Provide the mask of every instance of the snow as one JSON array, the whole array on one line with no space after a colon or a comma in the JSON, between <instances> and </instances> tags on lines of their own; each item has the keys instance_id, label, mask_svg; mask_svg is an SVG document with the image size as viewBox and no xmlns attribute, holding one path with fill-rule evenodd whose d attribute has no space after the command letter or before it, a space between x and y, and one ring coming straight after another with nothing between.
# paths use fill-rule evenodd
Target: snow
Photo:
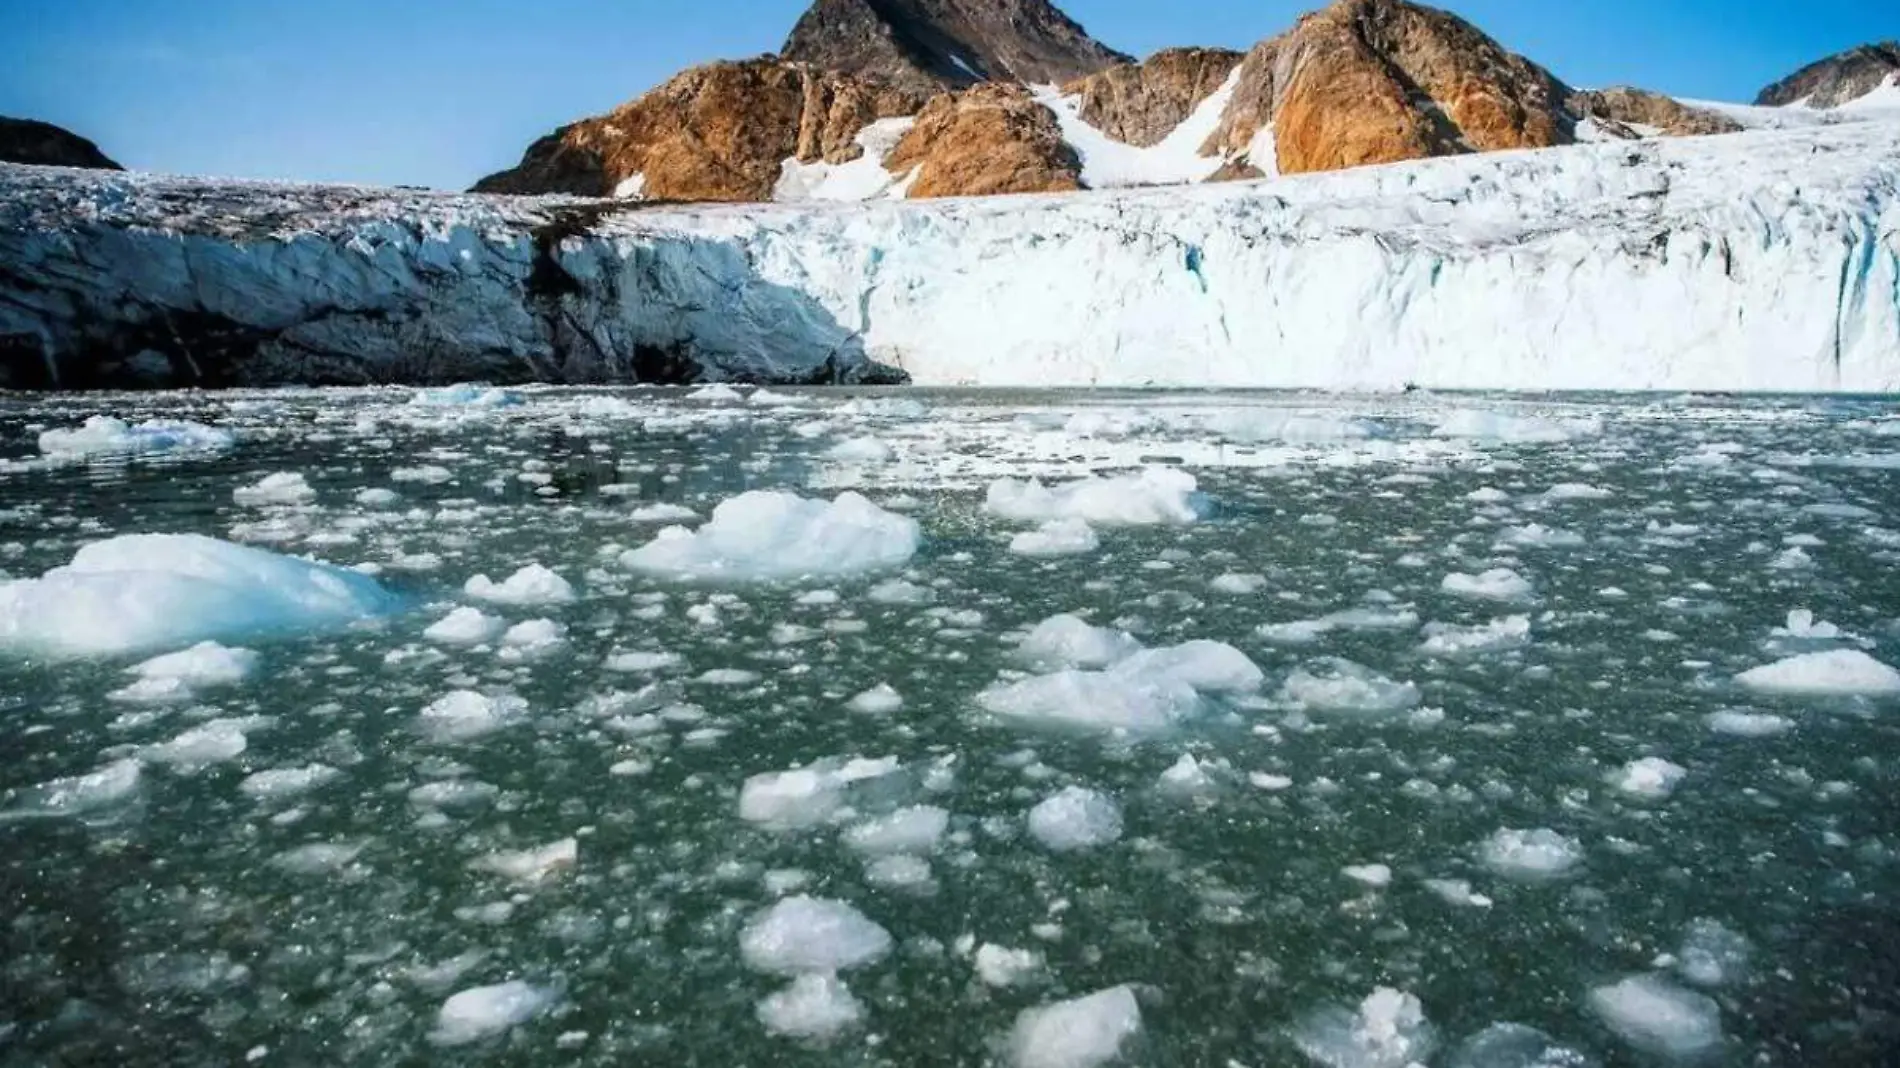
<instances>
[{"instance_id":1,"label":"snow","mask_svg":"<svg viewBox=\"0 0 1900 1068\"><path fill-rule=\"evenodd\" d=\"M1075 852L1110 844L1122 837L1123 824L1120 808L1106 795L1083 787L1070 786L1038 803L1028 813L1027 824L1031 837L1053 852Z\"/></svg>"},{"instance_id":2,"label":"snow","mask_svg":"<svg viewBox=\"0 0 1900 1068\"><path fill-rule=\"evenodd\" d=\"M1023 556L1044 558L1087 554L1096 551L1100 546L1099 536L1087 522L1078 518L1048 520L1035 530L1023 532L1014 536L1009 545L1010 552Z\"/></svg>"},{"instance_id":3,"label":"snow","mask_svg":"<svg viewBox=\"0 0 1900 1068\"><path fill-rule=\"evenodd\" d=\"M740 952L748 967L764 973L793 976L801 974L829 974L869 964L887 955L893 943L888 931L845 902L801 895L781 900L750 918L740 935Z\"/></svg>"},{"instance_id":4,"label":"snow","mask_svg":"<svg viewBox=\"0 0 1900 1068\"><path fill-rule=\"evenodd\" d=\"M900 179L885 168L884 162L915 124L915 117L879 119L865 127L854 140L864 150L857 159L838 164L819 161L804 163L792 158L785 160L771 199L781 202L825 201L858 202L879 198L891 198Z\"/></svg>"},{"instance_id":5,"label":"snow","mask_svg":"<svg viewBox=\"0 0 1900 1068\"><path fill-rule=\"evenodd\" d=\"M613 192L613 198L621 200L641 200L645 198L646 177L644 173L635 173L617 184Z\"/></svg>"},{"instance_id":6,"label":"snow","mask_svg":"<svg viewBox=\"0 0 1900 1068\"><path fill-rule=\"evenodd\" d=\"M858 1023L863 1018L863 1008L843 982L834 975L809 973L796 976L788 987L761 1000L757 1007L757 1017L768 1033L794 1038L820 1040L832 1038Z\"/></svg>"},{"instance_id":7,"label":"snow","mask_svg":"<svg viewBox=\"0 0 1900 1068\"><path fill-rule=\"evenodd\" d=\"M1900 695L1900 672L1859 650L1840 649L1799 655L1741 673L1735 679L1739 685L1759 693L1790 697L1889 697Z\"/></svg>"},{"instance_id":8,"label":"snow","mask_svg":"<svg viewBox=\"0 0 1900 1068\"><path fill-rule=\"evenodd\" d=\"M399 602L372 579L350 571L201 536L155 534L118 537L82 546L69 565L51 570L40 578L0 583L0 650L33 656L74 657L119 655L255 636L330 630L393 611Z\"/></svg>"},{"instance_id":9,"label":"snow","mask_svg":"<svg viewBox=\"0 0 1900 1068\"><path fill-rule=\"evenodd\" d=\"M435 1027L428 1037L433 1044L446 1047L467 1045L501 1035L541 1014L554 1004L556 997L553 991L518 980L461 991L448 998L438 1011Z\"/></svg>"},{"instance_id":10,"label":"snow","mask_svg":"<svg viewBox=\"0 0 1900 1068\"><path fill-rule=\"evenodd\" d=\"M110 416L92 416L76 429L54 429L41 432L38 437L38 449L47 457L64 459L115 458L174 453L215 453L234 447L235 439L229 432L191 422L153 421L131 424Z\"/></svg>"},{"instance_id":11,"label":"snow","mask_svg":"<svg viewBox=\"0 0 1900 1068\"><path fill-rule=\"evenodd\" d=\"M1578 841L1548 829L1523 830L1502 829L1489 838L1480 849L1480 859L1485 866L1504 878L1525 882L1542 882L1567 875L1584 860L1584 850Z\"/></svg>"},{"instance_id":12,"label":"snow","mask_svg":"<svg viewBox=\"0 0 1900 1068\"><path fill-rule=\"evenodd\" d=\"M847 492L828 502L775 491L754 491L729 499L715 509L710 520L695 531L676 526L661 531L654 541L620 556L620 565L631 570L678 580L709 582L772 582L834 578L899 567L911 559L920 546L921 534L917 521L882 509L857 493Z\"/></svg>"},{"instance_id":13,"label":"snow","mask_svg":"<svg viewBox=\"0 0 1900 1068\"><path fill-rule=\"evenodd\" d=\"M1437 1043L1434 1030L1426 1019L1421 1002L1414 995L1382 986L1366 997L1356 1009L1333 1005L1313 1013L1296 1024L1291 1033L1294 1044L1312 1061L1327 1068L1402 1068L1426 1062Z\"/></svg>"},{"instance_id":14,"label":"snow","mask_svg":"<svg viewBox=\"0 0 1900 1068\"><path fill-rule=\"evenodd\" d=\"M486 574L473 576L465 583L464 592L470 597L496 604L523 607L558 605L574 601L576 596L572 585L553 571L537 563L531 563L518 570L501 583L494 582Z\"/></svg>"},{"instance_id":15,"label":"snow","mask_svg":"<svg viewBox=\"0 0 1900 1068\"><path fill-rule=\"evenodd\" d=\"M1649 800L1666 799L1687 774L1686 768L1661 758L1649 757L1630 762L1611 777L1611 784L1620 791L1633 797Z\"/></svg>"},{"instance_id":16,"label":"snow","mask_svg":"<svg viewBox=\"0 0 1900 1068\"><path fill-rule=\"evenodd\" d=\"M1125 984L1069 1000L1022 1011L1017 1018L1009 1040L1009 1058L1012 1068L1097 1068L1116 1060L1125 1044L1143 1030L1140 1007L1132 988Z\"/></svg>"},{"instance_id":17,"label":"snow","mask_svg":"<svg viewBox=\"0 0 1900 1068\"><path fill-rule=\"evenodd\" d=\"M1237 65L1223 84L1200 103L1165 139L1150 147L1140 147L1121 142L1088 124L1080 115L1080 97L1062 95L1060 89L1050 84L1033 89L1034 98L1054 114L1064 140L1075 150L1082 164L1081 181L1086 188L1095 189L1150 185L1174 185L1206 181L1226 163L1220 155L1202 156L1201 149L1217 128L1239 82L1241 70Z\"/></svg>"},{"instance_id":18,"label":"snow","mask_svg":"<svg viewBox=\"0 0 1900 1068\"><path fill-rule=\"evenodd\" d=\"M254 383L309 381L322 366L377 380L399 376L415 351L444 354L431 367L476 378L494 365L546 367L567 382L627 378L620 355L647 346L678 349L708 378L800 382L829 367L848 376L879 360L928 385L1182 385L1349 389L1698 390L1891 392L1900 387L1900 262L1886 242L1900 208L1900 122L1855 121L1728 136L1478 154L1251 183L907 203L657 207L610 216L554 252L576 285L561 334L527 300L534 232L561 210L559 202L130 175L0 169L0 257L22 270L0 288L0 335L41 337L54 365L77 377L99 331L139 330L181 311L218 315L267 338L246 371ZM339 298L379 316L335 316Z\"/></svg>"},{"instance_id":19,"label":"snow","mask_svg":"<svg viewBox=\"0 0 1900 1068\"><path fill-rule=\"evenodd\" d=\"M1723 1042L1720 1008L1712 999L1651 975L1637 975L1591 990L1588 1005L1610 1030L1641 1052L1673 1060L1694 1060L1707 1054Z\"/></svg>"},{"instance_id":20,"label":"snow","mask_svg":"<svg viewBox=\"0 0 1900 1068\"><path fill-rule=\"evenodd\" d=\"M1201 513L1196 501L1197 482L1193 476L1174 468L1151 467L1138 473L1108 478L1090 477L1049 489L1036 480L999 479L989 486L984 507L989 513L1014 522L1045 523L1061 520L1078 520L1097 526L1144 526L1194 523Z\"/></svg>"}]
</instances>

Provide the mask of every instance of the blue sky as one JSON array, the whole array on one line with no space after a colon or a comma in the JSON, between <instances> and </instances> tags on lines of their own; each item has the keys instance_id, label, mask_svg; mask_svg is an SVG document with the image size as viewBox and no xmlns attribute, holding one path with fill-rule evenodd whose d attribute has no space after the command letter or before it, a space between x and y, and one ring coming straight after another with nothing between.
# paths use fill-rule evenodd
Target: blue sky
<instances>
[{"instance_id":1,"label":"blue sky","mask_svg":"<svg viewBox=\"0 0 1900 1068\"><path fill-rule=\"evenodd\" d=\"M171 172L464 187L482 174L511 165L529 141L568 120L610 108L695 62L774 51L809 0L64 0L0 0L0 114L45 119L79 131L127 166ZM1742 100L1802 64L1865 41L1900 36L1900 7L1891 0L1461 0L1444 4L1577 86L1632 83L1685 96ZM1279 31L1318 0L1204 0L1166 5L1147 0L1067 0L1063 7L1106 43L1137 56L1181 43L1243 47Z\"/></svg>"}]
</instances>

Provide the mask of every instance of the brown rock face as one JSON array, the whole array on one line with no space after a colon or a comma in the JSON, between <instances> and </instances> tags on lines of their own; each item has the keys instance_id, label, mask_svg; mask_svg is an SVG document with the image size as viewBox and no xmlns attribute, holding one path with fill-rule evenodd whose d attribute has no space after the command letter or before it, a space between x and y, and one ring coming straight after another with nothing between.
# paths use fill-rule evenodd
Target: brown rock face
<instances>
[{"instance_id":1,"label":"brown rock face","mask_svg":"<svg viewBox=\"0 0 1900 1068\"><path fill-rule=\"evenodd\" d=\"M93 142L52 124L31 120L0 117L0 162L90 169L123 170L121 166L104 155Z\"/></svg>"},{"instance_id":2,"label":"brown rock face","mask_svg":"<svg viewBox=\"0 0 1900 1068\"><path fill-rule=\"evenodd\" d=\"M1246 61L1235 101L1208 148L1240 154L1268 119L1274 122L1280 172L1297 173L1463 152L1549 146L1571 142L1571 121L1562 109L1568 90L1548 71L1506 50L1469 24L1448 13L1398 0L1343 0L1301 19L1291 32L1257 46Z\"/></svg>"},{"instance_id":3,"label":"brown rock face","mask_svg":"<svg viewBox=\"0 0 1900 1068\"><path fill-rule=\"evenodd\" d=\"M769 200L784 160L845 162L861 153L853 138L876 119L912 114L924 103L920 94L768 57L748 61L709 64L688 71L612 113L565 127L531 146L520 166L482 180L474 189L481 193L609 195L634 175L644 175L643 195L651 199L707 201Z\"/></svg>"},{"instance_id":4,"label":"brown rock face","mask_svg":"<svg viewBox=\"0 0 1900 1068\"><path fill-rule=\"evenodd\" d=\"M1656 128L1667 136L1703 136L1740 132L1744 127L1727 117L1714 112L1690 107L1662 94L1626 87L1618 87L1605 90L1575 92L1569 97L1568 108L1576 117L1593 119L1611 132L1631 136L1637 136L1636 126Z\"/></svg>"},{"instance_id":5,"label":"brown rock face","mask_svg":"<svg viewBox=\"0 0 1900 1068\"><path fill-rule=\"evenodd\" d=\"M823 69L876 78L917 92L989 82L1062 83L1129 59L1091 38L1083 28L1046 0L818 0L797 23L781 52L784 58Z\"/></svg>"},{"instance_id":6,"label":"brown rock face","mask_svg":"<svg viewBox=\"0 0 1900 1068\"><path fill-rule=\"evenodd\" d=\"M1068 191L1080 189L1080 160L1062 139L1054 115L1019 85L987 82L961 92L941 94L930 102L885 162L888 170L899 176L918 170L907 194L912 198Z\"/></svg>"},{"instance_id":7,"label":"brown rock face","mask_svg":"<svg viewBox=\"0 0 1900 1068\"><path fill-rule=\"evenodd\" d=\"M1756 100L1757 105L1778 107L1805 101L1817 108L1837 107L1869 94L1900 74L1900 42L1889 41L1859 47L1807 66L1787 78L1764 89Z\"/></svg>"},{"instance_id":8,"label":"brown rock face","mask_svg":"<svg viewBox=\"0 0 1900 1068\"><path fill-rule=\"evenodd\" d=\"M1220 88L1244 58L1242 53L1221 49L1183 48L1160 51L1141 63L1118 65L1064 85L1064 93L1080 96L1080 115L1085 121L1115 139L1144 148L1161 142L1205 100Z\"/></svg>"}]
</instances>

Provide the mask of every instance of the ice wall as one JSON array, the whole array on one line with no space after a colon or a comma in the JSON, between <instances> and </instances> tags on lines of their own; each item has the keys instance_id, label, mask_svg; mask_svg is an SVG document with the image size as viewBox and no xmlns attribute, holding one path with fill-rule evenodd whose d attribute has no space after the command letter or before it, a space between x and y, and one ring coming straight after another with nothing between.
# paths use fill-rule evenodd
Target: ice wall
<instances>
[{"instance_id":1,"label":"ice wall","mask_svg":"<svg viewBox=\"0 0 1900 1068\"><path fill-rule=\"evenodd\" d=\"M647 207L0 169L0 364L12 385L232 381L250 384L469 379L584 381L743 379L774 382L879 379L886 364L927 385L1209 385L1324 388L1657 389L1892 392L1900 389L1900 123L1869 123L1466 157L1269 182L1050 196L868 205Z\"/></svg>"}]
</instances>

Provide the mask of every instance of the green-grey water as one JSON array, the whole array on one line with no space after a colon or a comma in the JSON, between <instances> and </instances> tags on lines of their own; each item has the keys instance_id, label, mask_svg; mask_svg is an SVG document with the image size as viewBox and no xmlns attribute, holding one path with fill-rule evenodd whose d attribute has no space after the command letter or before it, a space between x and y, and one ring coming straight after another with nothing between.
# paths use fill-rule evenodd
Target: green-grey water
<instances>
[{"instance_id":1,"label":"green-grey water","mask_svg":"<svg viewBox=\"0 0 1900 1068\"><path fill-rule=\"evenodd\" d=\"M152 653L71 658L0 650L0 1064L1060 1064L1022 1046L1019 1013L1125 984L1141 1007L1118 1063L1149 1065L1881 1064L1900 1051L1900 702L1878 694L1772 695L1736 683L1738 673L1806 653L1848 649L1900 665L1900 406L1874 401L1021 393L813 392L732 405L667 393L541 390L508 407L416 405L395 391L0 400L0 572L30 581L101 538L192 532L368 570L403 602L384 617L340 630L223 639L260 655L250 678L167 701L128 700L128 669ZM700 585L630 571L619 558L658 533L634 511L664 501L703 515L748 489L830 497L849 488L921 524L922 546L900 569L810 581ZM1127 632L1152 649L1203 639L1233 645L1265 675L1251 692L1203 694L1193 715L1150 732L1039 724L986 713L978 695L1028 674L1015 649L1032 626L1062 612ZM822 1039L772 1033L759 1007L790 980L747 966L741 932L776 900L796 893L848 904L891 935L890 951L842 971L859 1018ZM1024 527L983 508L993 479L1123 473L1147 465L1178 466L1198 479L1199 522L1101 527L1094 552L1040 559L1009 551ZM233 432L228 450L149 457L39 458L36 434L96 415L190 420ZM810 825L785 828L741 817L741 789L756 775L891 757L901 770L839 787ZM1600 992L1641 975L1717 1013L1719 1037L1675 1047L1605 1016ZM1067 785L1099 791L1121 808L1122 834L1092 849L1059 853L1026 832L1027 810ZM475 1042L442 1045L437 1014L455 992L517 979L546 995L536 1013ZM948 810L948 830L898 870L848 843L855 823L918 804ZM1324 1025L1383 989L1415 997L1425 1020L1398 1043L1326 1044ZM456 690L521 698L522 715L479 737L445 741L418 727L423 709ZM551 647L434 641L423 632L457 606L475 605L511 624L548 618L565 631ZM1416 686L1415 700L1344 710L1305 698L1289 678L1343 670ZM482 605L463 591L471 575L503 579L530 562L552 569L577 592L566 604ZM1577 844L1574 866L1539 873L1490 862L1485 844L1504 829L1547 829ZM130 759L138 783L96 805L49 807L37 786ZM1463 1043L1505 1022L1536 1028L1560 1048L1548 1060L1483 1060ZM486 870L484 857L573 839L576 857L527 879ZM1503 568L1530 582L1530 594L1502 602L1447 593L1445 577ZM1447 652L1430 635L1523 616L1524 638ZM1630 762L1654 757L1682 769L1674 788L1642 796L1618 785ZM330 768L306 790L262 797L242 785L256 772ZM1027 951L1034 965L1006 986L976 966L981 945ZM238 492L280 472L303 475L308 499L261 501ZM222 720L242 751L166 744ZM902 696L895 711L853 711L851 698L883 684ZM1796 609L1833 628L1790 626Z\"/></svg>"}]
</instances>

